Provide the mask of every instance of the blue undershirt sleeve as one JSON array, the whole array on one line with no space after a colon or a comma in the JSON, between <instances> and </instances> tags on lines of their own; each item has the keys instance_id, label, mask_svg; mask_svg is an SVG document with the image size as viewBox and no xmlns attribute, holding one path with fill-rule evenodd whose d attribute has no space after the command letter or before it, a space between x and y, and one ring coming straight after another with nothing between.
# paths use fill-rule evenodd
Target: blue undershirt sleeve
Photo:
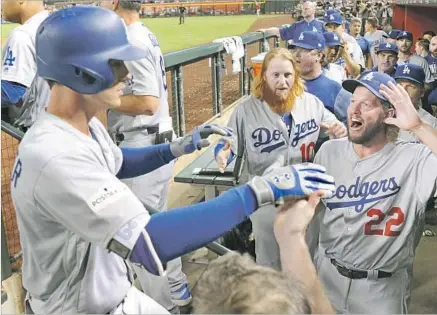
<instances>
[{"instance_id":1,"label":"blue undershirt sleeve","mask_svg":"<svg viewBox=\"0 0 437 315\"><path fill-rule=\"evenodd\" d=\"M257 209L257 203L255 194L247 184L228 191L215 199L200 203L155 214L151 218L145 228L151 239L157 254L162 263L164 263L197 249L217 239L243 221ZM144 238L140 236L137 241L131 254L130 260L135 263L144 264L149 264L150 259Z\"/></svg>"},{"instance_id":2,"label":"blue undershirt sleeve","mask_svg":"<svg viewBox=\"0 0 437 315\"><path fill-rule=\"evenodd\" d=\"M14 82L1 80L1 98L2 108L8 106L17 104L23 97L26 91L26 87L24 85Z\"/></svg>"},{"instance_id":3,"label":"blue undershirt sleeve","mask_svg":"<svg viewBox=\"0 0 437 315\"><path fill-rule=\"evenodd\" d=\"M122 165L116 176L120 179L132 178L146 174L153 171L175 159L170 149L170 144L167 143L163 144L153 145L140 148L121 148L123 159Z\"/></svg>"}]
</instances>

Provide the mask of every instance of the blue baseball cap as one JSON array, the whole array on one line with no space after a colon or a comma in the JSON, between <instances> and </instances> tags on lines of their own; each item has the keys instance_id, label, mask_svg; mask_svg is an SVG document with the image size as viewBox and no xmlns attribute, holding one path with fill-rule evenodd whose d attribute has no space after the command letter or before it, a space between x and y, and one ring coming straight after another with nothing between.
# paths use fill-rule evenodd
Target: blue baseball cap
<instances>
[{"instance_id":1,"label":"blue baseball cap","mask_svg":"<svg viewBox=\"0 0 437 315\"><path fill-rule=\"evenodd\" d=\"M343 18L339 12L337 11L336 11L329 14L325 17L325 23L328 24L333 24L342 25L343 23Z\"/></svg>"},{"instance_id":2,"label":"blue baseball cap","mask_svg":"<svg viewBox=\"0 0 437 315\"><path fill-rule=\"evenodd\" d=\"M392 52L397 55L398 53L398 48L396 44L385 42L387 43L380 43L376 52L377 54L380 52L384 52L384 51L388 52Z\"/></svg>"},{"instance_id":3,"label":"blue baseball cap","mask_svg":"<svg viewBox=\"0 0 437 315\"><path fill-rule=\"evenodd\" d=\"M364 86L376 96L380 99L384 101L389 101L379 93L381 83L387 86L389 82L396 84L396 82L393 78L386 74L381 72L377 72L367 71L362 74L358 80L347 80L343 81L342 85L344 89L351 93L353 93L358 86Z\"/></svg>"},{"instance_id":4,"label":"blue baseball cap","mask_svg":"<svg viewBox=\"0 0 437 315\"><path fill-rule=\"evenodd\" d=\"M399 66L397 66L396 71L394 77L395 80L399 79L403 79L408 80L421 85L424 85L425 79L425 73L422 67L414 64L403 64Z\"/></svg>"},{"instance_id":5,"label":"blue baseball cap","mask_svg":"<svg viewBox=\"0 0 437 315\"><path fill-rule=\"evenodd\" d=\"M434 89L428 96L428 105L437 105L437 89Z\"/></svg>"},{"instance_id":6,"label":"blue baseball cap","mask_svg":"<svg viewBox=\"0 0 437 315\"><path fill-rule=\"evenodd\" d=\"M383 37L386 38L397 39L397 37L401 31L401 30L396 29L392 29L388 35L387 37L384 33Z\"/></svg>"},{"instance_id":7,"label":"blue baseball cap","mask_svg":"<svg viewBox=\"0 0 437 315\"><path fill-rule=\"evenodd\" d=\"M326 45L326 47L341 46L341 38L337 33L333 32L324 32L323 35L325 39Z\"/></svg>"},{"instance_id":8,"label":"blue baseball cap","mask_svg":"<svg viewBox=\"0 0 437 315\"><path fill-rule=\"evenodd\" d=\"M410 32L406 31L402 31L398 34L397 39L397 40L401 39L406 38L411 41L413 41L413 34Z\"/></svg>"},{"instance_id":9,"label":"blue baseball cap","mask_svg":"<svg viewBox=\"0 0 437 315\"><path fill-rule=\"evenodd\" d=\"M294 47L301 47L301 48L313 50L314 49L323 50L325 47L325 39L323 35L321 33L317 32L310 31L306 31L301 33L298 39L294 41L292 45L289 46Z\"/></svg>"}]
</instances>

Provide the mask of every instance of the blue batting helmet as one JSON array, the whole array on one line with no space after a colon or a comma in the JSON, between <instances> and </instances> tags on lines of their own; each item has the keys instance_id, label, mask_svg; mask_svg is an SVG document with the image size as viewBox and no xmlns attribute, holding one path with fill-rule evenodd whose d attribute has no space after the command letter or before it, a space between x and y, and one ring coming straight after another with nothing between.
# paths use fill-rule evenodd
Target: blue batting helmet
<instances>
[{"instance_id":1,"label":"blue batting helmet","mask_svg":"<svg viewBox=\"0 0 437 315\"><path fill-rule=\"evenodd\" d=\"M148 54L143 50L132 45L129 41L125 24L115 12L99 7L76 6L60 10L52 14L42 22L37 31L36 40L37 74L41 77L56 82L82 94L96 94L112 86L115 78L114 73L109 63L112 59L124 61L142 59Z\"/></svg>"}]
</instances>

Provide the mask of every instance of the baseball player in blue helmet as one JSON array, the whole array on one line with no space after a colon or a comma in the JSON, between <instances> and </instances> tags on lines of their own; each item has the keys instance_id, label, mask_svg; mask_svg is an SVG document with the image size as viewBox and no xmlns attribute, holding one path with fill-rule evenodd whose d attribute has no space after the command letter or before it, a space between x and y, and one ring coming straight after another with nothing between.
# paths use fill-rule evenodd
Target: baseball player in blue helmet
<instances>
[{"instance_id":1,"label":"baseball player in blue helmet","mask_svg":"<svg viewBox=\"0 0 437 315\"><path fill-rule=\"evenodd\" d=\"M317 153L314 161L326 167L335 177L337 190L332 199L322 201L323 205L318 217L314 218L308 230L308 241L311 248L317 248L316 263L318 274L325 286L326 292L337 313L407 313L412 278L411 272L417 241L417 234L423 220L427 201L437 195L437 172L429 171L437 168L437 131L420 117L406 90L386 74L378 72L366 72L357 80L345 80L342 86L352 94L352 99L347 111L348 138L337 139L326 142ZM398 129L412 133L423 145L398 141ZM359 292L359 298L355 298L355 292ZM339 152L343 158L339 161Z\"/></svg>"},{"instance_id":2,"label":"baseball player in blue helmet","mask_svg":"<svg viewBox=\"0 0 437 315\"><path fill-rule=\"evenodd\" d=\"M209 145L208 136L214 134L229 137L233 136L231 129L210 125L196 128L191 134L168 143L140 148L119 148L112 141L104 127L94 116L97 111L119 107L121 93L129 76L124 61L142 59L147 52L134 46L129 42L125 25L117 14L104 8L77 6L55 12L40 24L36 38L37 74L49 81L51 95L47 110L26 133L19 147L11 179L11 194L16 211L23 254L23 284L28 293L26 303L27 311L39 314L58 313L128 314L169 313L165 309L133 286L133 278L128 262L141 266L155 275L164 275L166 262L205 245L234 227L261 206L279 203L290 197L304 197L322 189L329 198L334 190L333 178L325 173L323 168L313 164L302 164L278 168L268 175L255 177L248 184L232 189L214 200L150 216L142 203L120 179L139 176L154 170L185 154L189 154Z\"/></svg>"}]
</instances>

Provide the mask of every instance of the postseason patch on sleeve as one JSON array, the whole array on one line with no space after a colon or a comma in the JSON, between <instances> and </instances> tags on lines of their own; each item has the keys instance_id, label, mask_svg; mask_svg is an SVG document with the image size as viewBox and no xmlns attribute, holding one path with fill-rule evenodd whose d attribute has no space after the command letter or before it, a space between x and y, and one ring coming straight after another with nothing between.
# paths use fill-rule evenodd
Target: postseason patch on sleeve
<instances>
[{"instance_id":1,"label":"postseason patch on sleeve","mask_svg":"<svg viewBox=\"0 0 437 315\"><path fill-rule=\"evenodd\" d=\"M119 182L114 182L106 184L97 190L97 192L92 195L88 198L87 203L91 210L95 212L99 212L100 211L109 205L124 198L129 194L130 190L123 182L117 181Z\"/></svg>"}]
</instances>

